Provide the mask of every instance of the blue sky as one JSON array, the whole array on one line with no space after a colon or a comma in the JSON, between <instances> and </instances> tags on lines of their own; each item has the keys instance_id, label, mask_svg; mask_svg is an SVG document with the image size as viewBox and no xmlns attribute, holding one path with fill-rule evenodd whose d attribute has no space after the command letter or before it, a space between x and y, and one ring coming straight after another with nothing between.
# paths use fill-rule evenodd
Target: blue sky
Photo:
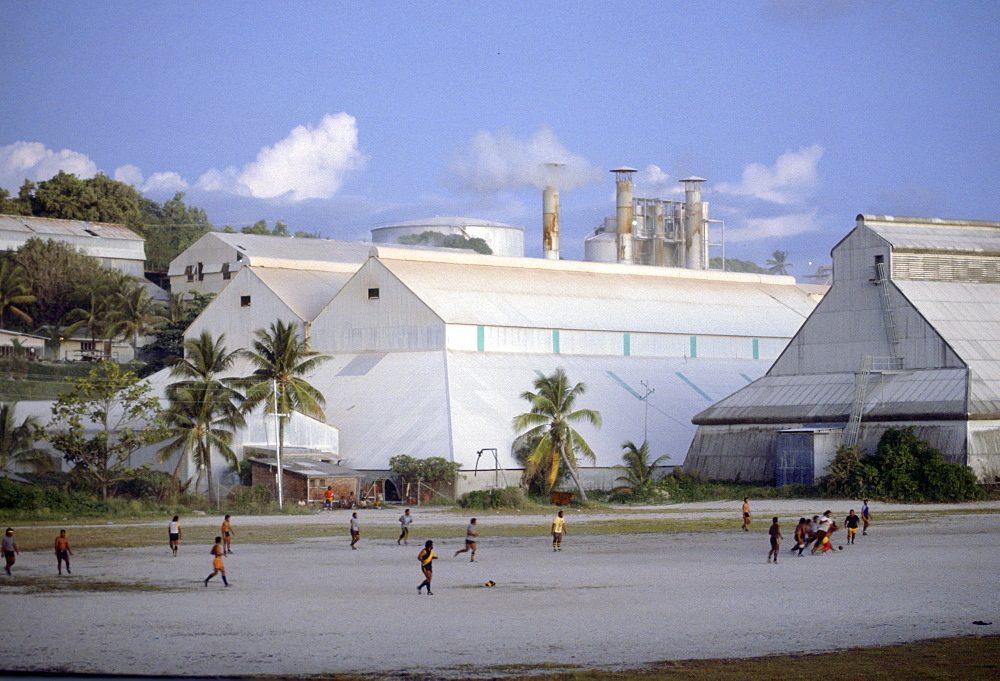
<instances>
[{"instance_id":1,"label":"blue sky","mask_svg":"<svg viewBox=\"0 0 1000 681\"><path fill-rule=\"evenodd\" d=\"M774 250L786 250L798 277L829 261L829 251L852 227L857 213L1000 220L1000 49L1000 1L845 0L504 2L26 2L6 1L0 39L4 67L0 79L0 185L14 193L25 178L46 179L60 169L86 177L99 171L132 184L158 202L180 190L217 225L241 226L263 218L337 239L367 239L373 224L445 214L490 219L525 226L527 255L541 253L541 201L537 165L549 160L567 163L561 195L563 256L581 259L583 239L615 211L612 167L637 167L636 195L673 198L687 175L703 176L712 217L726 221L727 255L763 263Z\"/></svg>"}]
</instances>

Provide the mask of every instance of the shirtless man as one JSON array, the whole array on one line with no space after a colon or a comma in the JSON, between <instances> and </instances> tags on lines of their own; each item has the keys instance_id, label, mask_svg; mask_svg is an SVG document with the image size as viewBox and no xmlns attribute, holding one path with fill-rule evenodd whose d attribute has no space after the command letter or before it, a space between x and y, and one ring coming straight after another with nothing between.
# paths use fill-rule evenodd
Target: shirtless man
<instances>
[{"instance_id":1,"label":"shirtless man","mask_svg":"<svg viewBox=\"0 0 1000 681\"><path fill-rule=\"evenodd\" d=\"M221 527L221 531L223 539L223 545L224 553L228 555L232 553L231 548L231 536L234 534L231 528L230 515L226 514Z\"/></svg>"},{"instance_id":2,"label":"shirtless man","mask_svg":"<svg viewBox=\"0 0 1000 681\"><path fill-rule=\"evenodd\" d=\"M67 574L71 574L69 556L73 555L66 534L66 530L63 529L55 540L54 545L54 551L57 558L57 564L58 574L62 576L62 563L65 562L66 570Z\"/></svg>"},{"instance_id":3,"label":"shirtless man","mask_svg":"<svg viewBox=\"0 0 1000 681\"><path fill-rule=\"evenodd\" d=\"M745 531L749 531L749 526L751 522L751 516L750 507L749 503L748 498L744 498L742 508L742 519L743 523L742 528Z\"/></svg>"},{"instance_id":4,"label":"shirtless man","mask_svg":"<svg viewBox=\"0 0 1000 681\"><path fill-rule=\"evenodd\" d=\"M222 536L215 538L215 543L211 549L209 554L213 555L213 572L203 581L206 588L209 581L217 574L221 573L221 577L224 584L227 588L229 586L226 575L223 559L224 551L222 547Z\"/></svg>"}]
</instances>

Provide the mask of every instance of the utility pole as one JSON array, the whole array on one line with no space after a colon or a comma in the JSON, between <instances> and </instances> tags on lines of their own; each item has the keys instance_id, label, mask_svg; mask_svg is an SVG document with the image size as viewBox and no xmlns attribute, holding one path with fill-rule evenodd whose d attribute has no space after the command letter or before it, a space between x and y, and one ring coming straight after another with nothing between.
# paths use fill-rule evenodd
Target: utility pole
<instances>
[{"instance_id":1,"label":"utility pole","mask_svg":"<svg viewBox=\"0 0 1000 681\"><path fill-rule=\"evenodd\" d=\"M644 380L640 381L640 384L645 388L646 392L642 399L644 402L644 443L648 442L648 397L655 392L655 389L650 389L646 381Z\"/></svg>"},{"instance_id":2,"label":"utility pole","mask_svg":"<svg viewBox=\"0 0 1000 681\"><path fill-rule=\"evenodd\" d=\"M275 379L272 379L272 383L273 409L275 420L276 454L277 470L277 489L279 510L283 510L283 471L281 457L280 419L287 415L278 413L278 400L277 383Z\"/></svg>"}]
</instances>

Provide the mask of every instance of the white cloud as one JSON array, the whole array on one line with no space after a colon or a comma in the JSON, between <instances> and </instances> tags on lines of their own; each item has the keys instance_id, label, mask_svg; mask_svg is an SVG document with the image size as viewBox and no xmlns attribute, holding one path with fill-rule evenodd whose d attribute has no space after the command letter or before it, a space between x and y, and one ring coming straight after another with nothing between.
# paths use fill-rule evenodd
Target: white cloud
<instances>
[{"instance_id":1,"label":"white cloud","mask_svg":"<svg viewBox=\"0 0 1000 681\"><path fill-rule=\"evenodd\" d=\"M817 144L794 151L787 151L778 158L772 168L756 163L745 166L740 184L718 183L714 188L717 192L748 196L783 205L797 203L807 198L818 183L817 165L824 152L824 148Z\"/></svg>"},{"instance_id":2,"label":"white cloud","mask_svg":"<svg viewBox=\"0 0 1000 681\"><path fill-rule=\"evenodd\" d=\"M186 190L189 186L187 182L175 171L154 173L143 185L141 191L145 193L148 191L173 192Z\"/></svg>"},{"instance_id":3,"label":"white cloud","mask_svg":"<svg viewBox=\"0 0 1000 681\"><path fill-rule=\"evenodd\" d=\"M726 230L726 243L738 243L761 240L785 238L819 230L816 212L761 218L746 218L742 220L740 228Z\"/></svg>"},{"instance_id":4,"label":"white cloud","mask_svg":"<svg viewBox=\"0 0 1000 681\"><path fill-rule=\"evenodd\" d=\"M674 198L683 193L683 188L678 179L672 178L657 165L651 164L644 169L636 173L634 180L634 195L643 198L658 198L663 199Z\"/></svg>"},{"instance_id":5,"label":"white cloud","mask_svg":"<svg viewBox=\"0 0 1000 681\"><path fill-rule=\"evenodd\" d=\"M598 180L599 174L583 156L569 152L558 140L552 129L546 126L541 128L527 139L520 139L505 130L494 133L481 131L454 153L446 171L446 182L461 191L472 193L490 193L532 185L540 189L550 185L566 190ZM545 166L550 163L564 164L556 169Z\"/></svg>"},{"instance_id":6,"label":"white cloud","mask_svg":"<svg viewBox=\"0 0 1000 681\"><path fill-rule=\"evenodd\" d=\"M68 150L56 152L45 147L42 143L18 141L0 148L0 186L13 192L17 191L25 179L37 182L48 180L61 171L73 174L82 179L93 177L98 171L96 164L83 154Z\"/></svg>"},{"instance_id":7,"label":"white cloud","mask_svg":"<svg viewBox=\"0 0 1000 681\"><path fill-rule=\"evenodd\" d=\"M269 147L262 148L254 161L240 168L230 167L224 170L212 169L203 174L197 183L198 188L213 191L223 191L258 198L282 198L294 201L309 199L328 199L338 192L347 173L363 166L366 159L358 148L358 131L355 118L346 113L325 115L317 126L297 126L284 139Z\"/></svg>"},{"instance_id":8,"label":"white cloud","mask_svg":"<svg viewBox=\"0 0 1000 681\"><path fill-rule=\"evenodd\" d=\"M143 186L144 178L140 168L132 164L128 164L115 169L113 176L114 180L128 184L138 189Z\"/></svg>"}]
</instances>

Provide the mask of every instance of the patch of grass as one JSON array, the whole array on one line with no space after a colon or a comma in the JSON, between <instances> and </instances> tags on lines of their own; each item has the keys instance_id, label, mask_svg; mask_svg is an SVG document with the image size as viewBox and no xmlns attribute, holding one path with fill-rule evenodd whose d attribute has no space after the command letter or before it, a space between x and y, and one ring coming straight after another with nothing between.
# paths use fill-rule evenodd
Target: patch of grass
<instances>
[{"instance_id":1,"label":"patch of grass","mask_svg":"<svg viewBox=\"0 0 1000 681\"><path fill-rule=\"evenodd\" d=\"M0 585L0 593L49 593L72 592L113 592L117 593L138 592L171 592L185 590L190 587L172 586L157 584L142 580L131 582L126 582L71 576L59 577L29 578L14 576L3 581Z\"/></svg>"}]
</instances>

